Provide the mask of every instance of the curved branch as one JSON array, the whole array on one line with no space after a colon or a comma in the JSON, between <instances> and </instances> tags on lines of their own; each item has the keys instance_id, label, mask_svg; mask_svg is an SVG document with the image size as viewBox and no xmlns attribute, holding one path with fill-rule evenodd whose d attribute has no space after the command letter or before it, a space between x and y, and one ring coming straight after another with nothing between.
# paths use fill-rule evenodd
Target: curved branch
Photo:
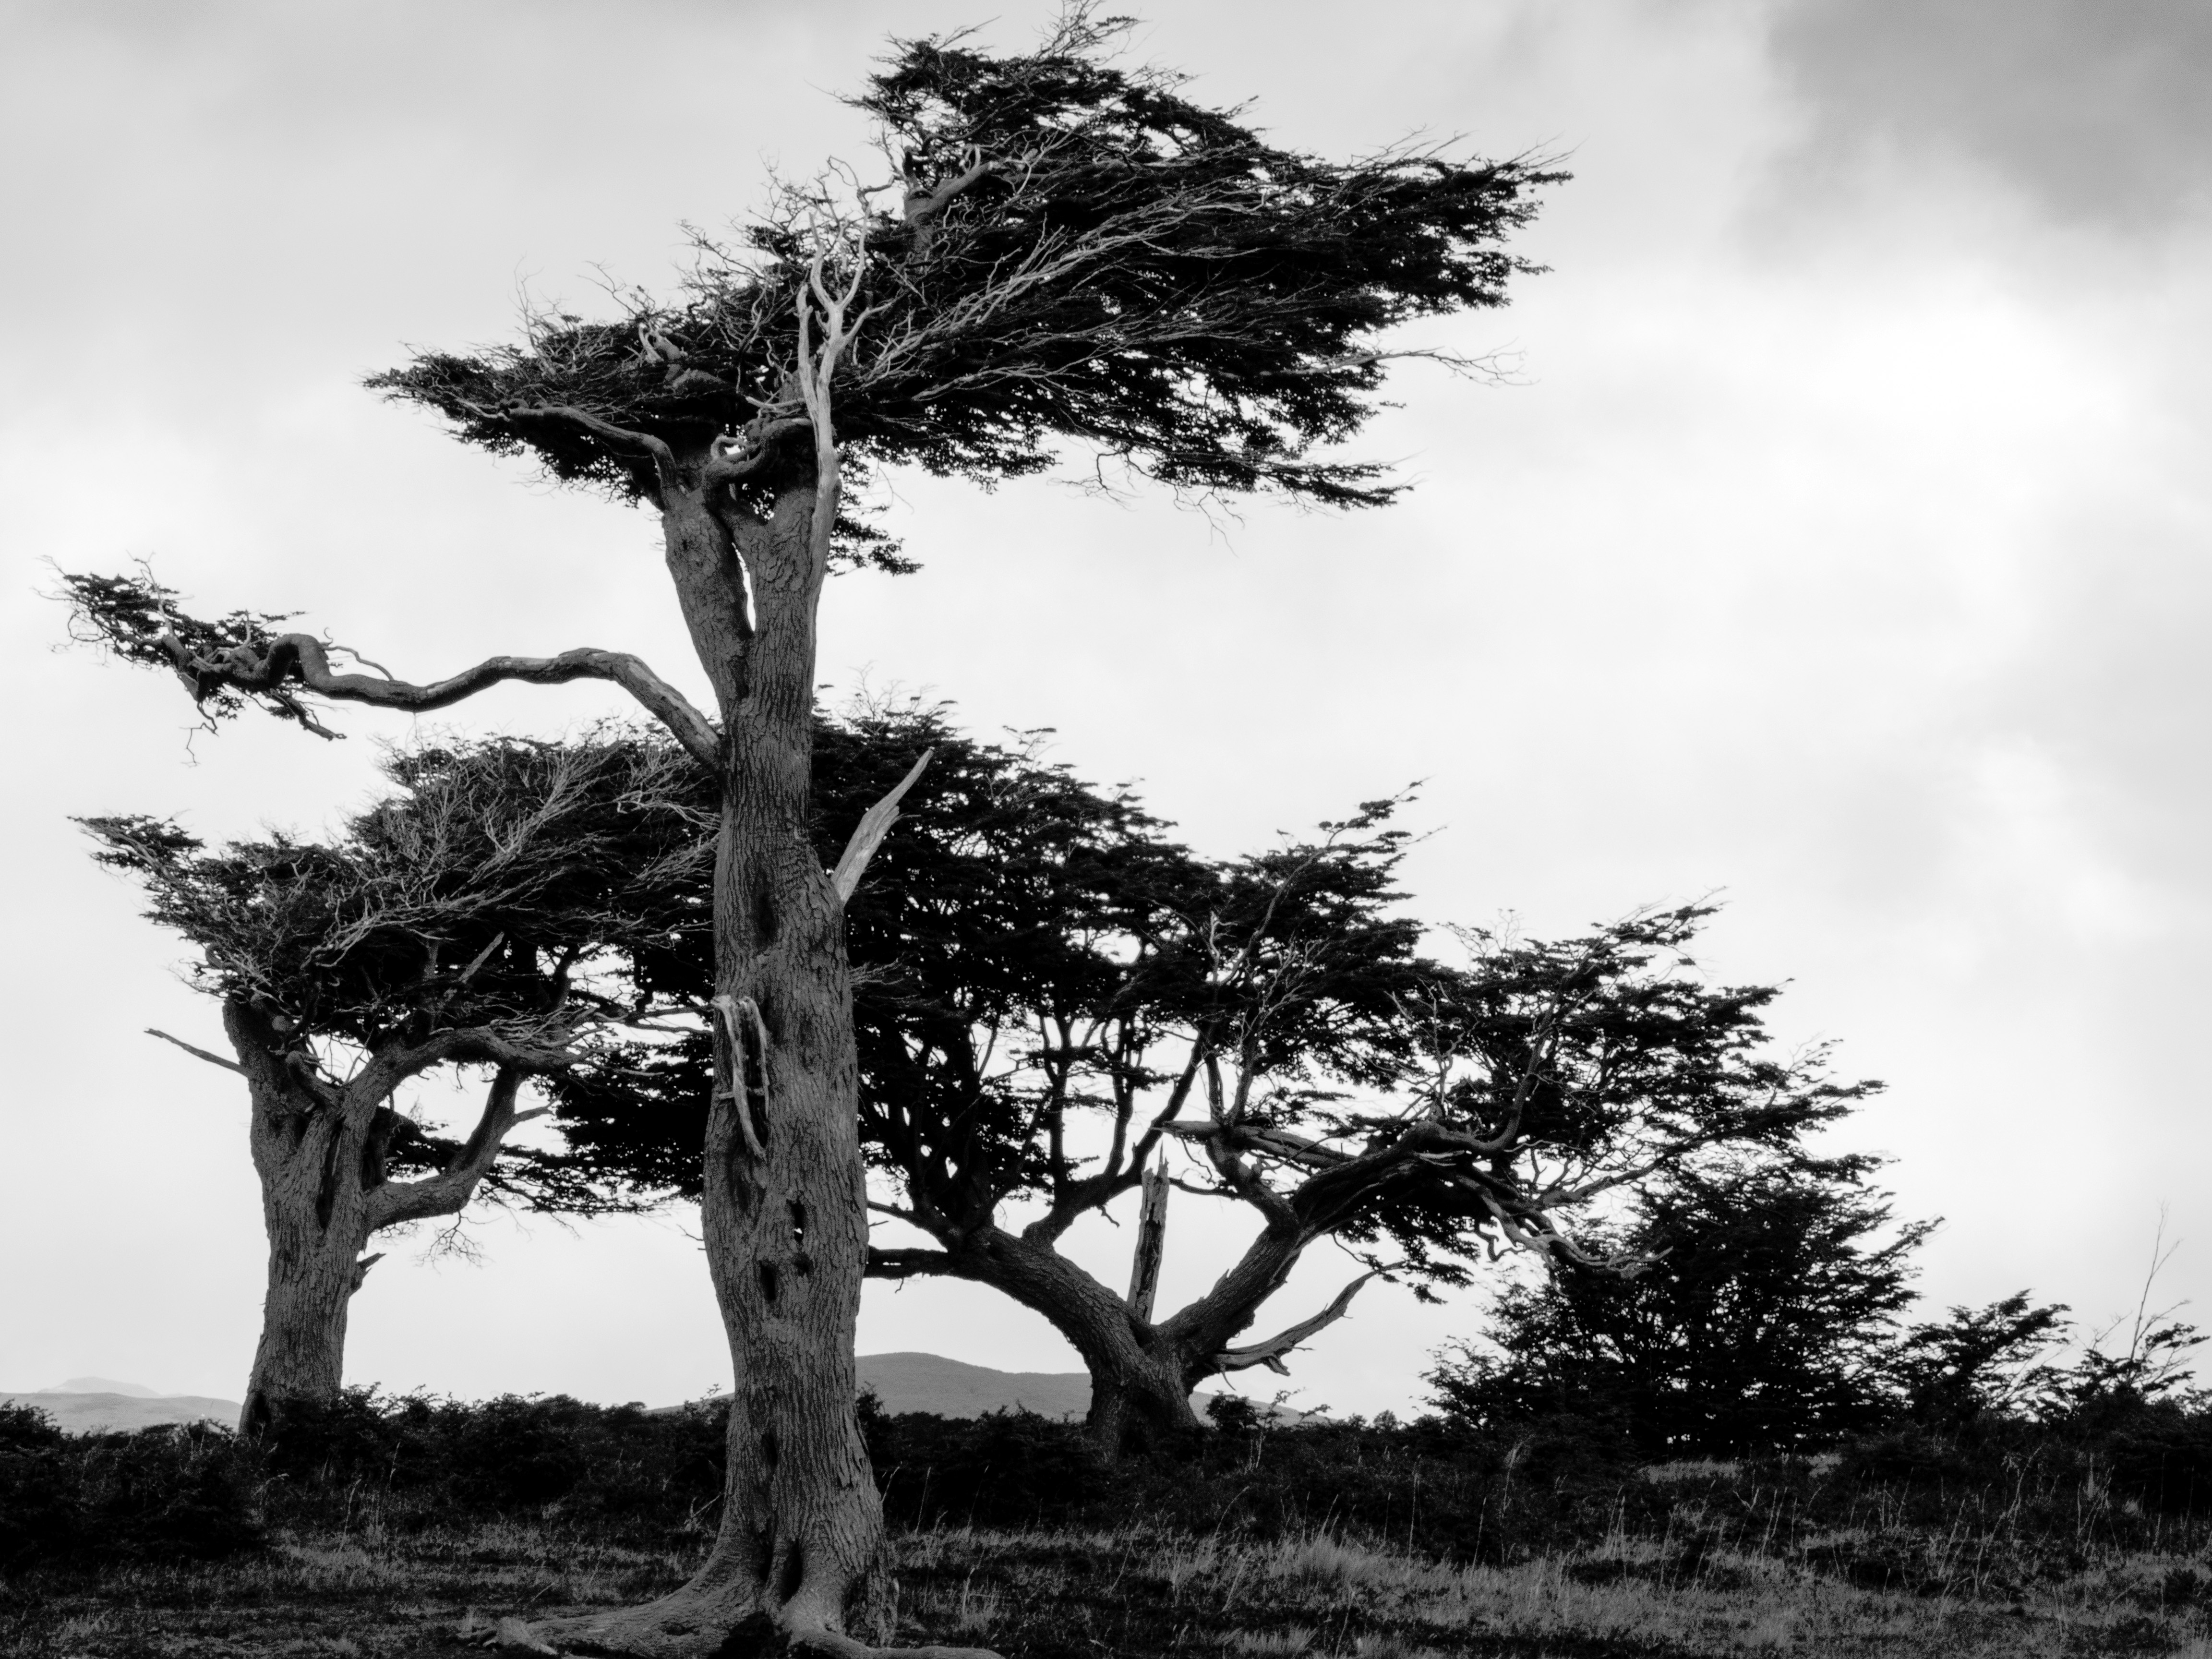
<instances>
[{"instance_id":1,"label":"curved branch","mask_svg":"<svg viewBox=\"0 0 2212 1659\"><path fill-rule=\"evenodd\" d=\"M325 644L310 635L279 635L259 648L240 646L216 660L197 655L171 630L157 642L198 700L222 688L272 697L307 728L331 737L287 692L295 684L324 698L422 713L447 707L501 683L552 684L583 679L604 679L621 686L663 723L692 757L710 766L718 763L720 738L710 720L635 654L580 647L547 659L497 655L441 680L422 685L383 676L333 672Z\"/></svg>"},{"instance_id":2,"label":"curved branch","mask_svg":"<svg viewBox=\"0 0 2212 1659\"><path fill-rule=\"evenodd\" d=\"M1376 1267L1351 1282L1317 1314L1260 1343L1242 1347L1224 1349L1213 1355L1211 1362L1216 1370L1224 1372L1262 1365L1281 1375L1289 1375L1282 1358L1329 1325L1346 1316L1352 1298L1365 1284L1385 1270Z\"/></svg>"},{"instance_id":3,"label":"curved branch","mask_svg":"<svg viewBox=\"0 0 2212 1659\"><path fill-rule=\"evenodd\" d=\"M679 482L674 453L665 441L652 434L623 427L575 405L507 405L491 410L461 399L463 406L485 419L502 419L508 422L542 420L566 422L583 428L613 447L642 454L652 461L663 490L674 489Z\"/></svg>"},{"instance_id":4,"label":"curved branch","mask_svg":"<svg viewBox=\"0 0 2212 1659\"><path fill-rule=\"evenodd\" d=\"M812 422L804 416L759 419L749 423L740 435L719 438L710 448L709 456L701 472L702 484L708 489L741 482L763 469L774 459L778 444L783 438L811 430Z\"/></svg>"},{"instance_id":5,"label":"curved branch","mask_svg":"<svg viewBox=\"0 0 2212 1659\"><path fill-rule=\"evenodd\" d=\"M577 1054L568 1043L574 1034L556 1028L519 1030L489 1025L454 1028L438 1032L419 1044L388 1048L374 1054L345 1089L354 1108L380 1106L407 1079L442 1063L490 1063L520 1077L567 1070L576 1062Z\"/></svg>"},{"instance_id":6,"label":"curved branch","mask_svg":"<svg viewBox=\"0 0 2212 1659\"><path fill-rule=\"evenodd\" d=\"M380 1185L366 1194L371 1231L403 1222L459 1213L495 1164L507 1134L520 1124L548 1114L547 1107L518 1112L514 1106L526 1073L520 1068L503 1065L495 1075L479 1119L463 1148L441 1173L418 1180Z\"/></svg>"}]
</instances>

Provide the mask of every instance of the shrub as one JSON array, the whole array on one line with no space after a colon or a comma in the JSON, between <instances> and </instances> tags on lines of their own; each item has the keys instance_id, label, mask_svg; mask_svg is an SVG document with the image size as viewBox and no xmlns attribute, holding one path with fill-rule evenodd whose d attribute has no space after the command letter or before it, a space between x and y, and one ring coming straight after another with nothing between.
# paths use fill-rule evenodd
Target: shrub
<instances>
[{"instance_id":1,"label":"shrub","mask_svg":"<svg viewBox=\"0 0 2212 1659\"><path fill-rule=\"evenodd\" d=\"M95 1565L129 1561L209 1560L258 1549L264 1541L258 1453L221 1428L207 1425L167 1425L129 1432L69 1437L22 1408L0 1408L0 1569L53 1563Z\"/></svg>"}]
</instances>

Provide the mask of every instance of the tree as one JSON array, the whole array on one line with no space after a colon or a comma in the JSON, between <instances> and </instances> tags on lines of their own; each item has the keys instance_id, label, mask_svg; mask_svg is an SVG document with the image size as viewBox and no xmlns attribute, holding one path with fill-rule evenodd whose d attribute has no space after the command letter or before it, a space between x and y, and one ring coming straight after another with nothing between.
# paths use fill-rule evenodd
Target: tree
<instances>
[{"instance_id":1,"label":"tree","mask_svg":"<svg viewBox=\"0 0 2212 1659\"><path fill-rule=\"evenodd\" d=\"M2024 1290L1978 1310L1954 1305L1944 1320L1918 1323L1899 1341L1891 1368L1907 1415L1913 1422L1942 1430L1966 1429L2051 1401L2064 1385L2063 1374L2041 1358L2064 1328L2065 1304L2031 1305L2029 1292Z\"/></svg>"},{"instance_id":2,"label":"tree","mask_svg":"<svg viewBox=\"0 0 2212 1659\"><path fill-rule=\"evenodd\" d=\"M1820 1443L1878 1423L1889 1413L1893 1318L1911 1300L1909 1258L1936 1224L1907 1223L1878 1243L1892 1216L1885 1194L1863 1186L1877 1160L1857 1156L1826 1159L1767 1158L1686 1167L1638 1196L1621 1243L1653 1265L1629 1279L1567 1267L1539 1282L1512 1285L1499 1297L1486 1332L1489 1352L1461 1343L1429 1377L1447 1413L1480 1425L1561 1415L1611 1422L1627 1433L1644 1455L1726 1455Z\"/></svg>"},{"instance_id":3,"label":"tree","mask_svg":"<svg viewBox=\"0 0 2212 1659\"><path fill-rule=\"evenodd\" d=\"M1222 1051L1213 1037L1238 1000L1254 1075L1310 1086L1382 1079L1407 1039L1399 1000L1425 984L1412 921L1389 914L1401 834L1363 821L1338 827L1334 841L1246 860L1206 861L1170 840L1127 792L1100 793L1030 752L969 741L933 711L911 708L822 724L817 732L817 845L833 848L870 802L922 751L935 758L902 803L904 818L848 907L864 1149L887 1186L875 1207L921 1228L945 1249L870 1250L868 1273L882 1278L944 1273L988 1283L1045 1314L1082 1352L1093 1374L1093 1429L1112 1448L1133 1400L1158 1423L1190 1428L1189 1381L1149 1358L1150 1317L1059 1255L1055 1243L1074 1221L1136 1187L1173 1137L1145 1106L1149 1091L1183 1103ZM680 1150L693 1139L708 1046L699 1037L612 1046L557 1085L561 1125L582 1169L632 1187L696 1195L697 1176ZM670 952L653 968L655 981L705 995L709 963ZM1280 1283L1240 1279L1232 1310L1208 1316L1234 1335ZM1206 1371L1277 1359L1287 1346L1232 1353L1223 1340L1207 1350ZM1050 1212L1017 1237L1001 1222L1004 1206L1041 1200Z\"/></svg>"},{"instance_id":4,"label":"tree","mask_svg":"<svg viewBox=\"0 0 2212 1659\"><path fill-rule=\"evenodd\" d=\"M234 1060L168 1037L188 1053L243 1077L250 1097L249 1138L270 1246L263 1326L244 1400L242 1432L281 1434L298 1407L337 1398L349 1303L379 1255L362 1253L379 1232L461 1212L487 1183L568 1212L614 1208L617 1200L576 1180L563 1164L510 1148L509 1131L549 1108L520 1109L520 1091L577 1066L612 1021L642 1012L619 974L641 940L705 933L711 848L670 774L690 769L670 747L601 737L579 743L434 745L392 755L384 769L402 793L360 815L328 846L281 836L210 850L173 824L141 817L85 819L104 863L137 878L153 900L149 915L197 946L191 982L218 1000ZM489 1073L482 1110L464 1139L441 1137L394 1105L403 1088L470 1072Z\"/></svg>"},{"instance_id":5,"label":"tree","mask_svg":"<svg viewBox=\"0 0 2212 1659\"><path fill-rule=\"evenodd\" d=\"M989 1285L1046 1316L1081 1354L1092 1377L1091 1431L1111 1451L1127 1428L1194 1429L1190 1390L1209 1374L1272 1365L1343 1315L1360 1286L1380 1271L1427 1286L1466 1282L1471 1262L1506 1238L1587 1259L1560 1226L1611 1192L1726 1145L1784 1146L1863 1092L1826 1079L1819 1054L1782 1063L1762 1054L1765 988L1712 989L1682 970L1702 910L1636 918L1583 939L1553 945L1474 935L1471 965L1455 969L1424 957L1395 882L1405 838L1380 802L1308 842L1245 858L1206 860L1171 841L1127 793L1098 793L1026 752L972 743L927 709L878 711L817 730L817 844L828 850L917 752L938 757L902 802L906 817L848 907L865 1151L878 1176L874 1207L927 1235L927 1246L872 1248L871 1275L955 1277ZM554 1085L573 1153L596 1178L657 1191L697 1191L686 1160L708 1048L701 1037L612 1045ZM1162 1316L1151 1306L1171 1167L1185 1190L1247 1208L1258 1225L1243 1257L1202 1297ZM1259 1341L1240 1340L1308 1249L1330 1240L1364 1257L1364 1271L1318 1311ZM1126 1293L1060 1254L1071 1226L1143 1186L1140 1263ZM709 963L669 952L653 974L673 995L706 996Z\"/></svg>"},{"instance_id":6,"label":"tree","mask_svg":"<svg viewBox=\"0 0 2212 1659\"><path fill-rule=\"evenodd\" d=\"M716 1547L690 1583L651 1607L556 1627L562 1639L625 1651L682 1653L793 1644L845 1652L845 1607L878 1559L882 1524L854 1414L851 1337L867 1246L843 911L870 843L825 872L807 836L817 607L833 564L895 556L845 507L848 485L869 465L908 465L983 482L1043 469L1066 450L1194 494L1270 491L1317 504L1378 505L1395 492L1376 465L1334 453L1372 413L1401 323L1501 302L1521 264L1502 249L1553 173L1407 147L1340 164L1269 146L1235 115L1189 102L1172 76L1118 67L1106 55L1122 25L1073 10L1035 52L994 58L959 37L901 41L854 105L877 120L890 181L871 186L848 168L781 191L736 249L708 243L674 301L635 297L617 320L536 314L516 345L470 356L429 352L371 384L445 416L466 442L536 457L553 476L648 505L660 515L667 565L718 719L632 655L586 648L545 659L496 658L430 685L334 668L326 642L258 612L196 621L150 587L72 582L82 621L126 658L174 670L212 717L253 702L316 730L315 698L417 710L447 706L494 682L606 678L630 690L721 786L715 893L717 1079L705 1150L704 1236L734 1365L726 1498Z\"/></svg>"}]
</instances>

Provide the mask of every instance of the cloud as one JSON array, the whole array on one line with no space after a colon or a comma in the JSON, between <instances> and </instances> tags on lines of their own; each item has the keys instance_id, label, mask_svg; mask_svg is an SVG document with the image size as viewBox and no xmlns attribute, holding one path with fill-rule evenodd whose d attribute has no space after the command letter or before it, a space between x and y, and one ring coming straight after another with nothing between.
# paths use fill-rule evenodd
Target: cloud
<instances>
[{"instance_id":1,"label":"cloud","mask_svg":"<svg viewBox=\"0 0 2212 1659\"><path fill-rule=\"evenodd\" d=\"M2149 233L2212 206L2212 8L2172 0L1787 0L1775 19L1770 44L1778 66L1810 102L1814 123L1803 160L1833 166L1882 141L1907 150L1932 146L1962 154L1997 174L2055 219Z\"/></svg>"}]
</instances>

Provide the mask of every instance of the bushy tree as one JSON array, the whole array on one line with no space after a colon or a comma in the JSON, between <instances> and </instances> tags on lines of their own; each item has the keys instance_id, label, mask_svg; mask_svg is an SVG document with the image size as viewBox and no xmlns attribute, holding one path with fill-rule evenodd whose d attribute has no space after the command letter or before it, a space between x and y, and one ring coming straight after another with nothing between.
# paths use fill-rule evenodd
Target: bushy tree
<instances>
[{"instance_id":1,"label":"bushy tree","mask_svg":"<svg viewBox=\"0 0 2212 1659\"><path fill-rule=\"evenodd\" d=\"M1430 1378L1437 1401L1450 1416L1486 1426L1560 1415L1617 1426L1647 1455L1725 1455L1818 1444L1879 1423L1893 1409L1890 1368L1896 1316L1910 1303L1911 1255L1936 1224L1919 1221L1894 1227L1887 1195L1865 1185L1875 1159L1742 1158L1679 1170L1637 1197L1620 1242L1651 1264L1633 1278L1592 1273L1569 1261L1543 1279L1511 1285L1498 1297L1481 1346L1463 1343L1446 1353Z\"/></svg>"},{"instance_id":2,"label":"bushy tree","mask_svg":"<svg viewBox=\"0 0 2212 1659\"><path fill-rule=\"evenodd\" d=\"M372 384L444 417L465 442L535 457L553 476L645 504L659 515L669 574L715 708L710 717L635 656L585 648L544 659L495 658L430 685L334 667L330 644L265 612L197 620L146 583L73 580L81 622L126 658L174 671L210 716L253 703L315 728L317 699L416 710L446 706L495 682L604 678L627 687L718 781L721 819L714 885L716 1068L703 1211L708 1254L736 1370L720 1537L693 1582L650 1608L597 1616L552 1634L612 1650L674 1654L799 1644L844 1651L846 1606L879 1556L881 1519L854 1415L851 1341L867 1245L843 910L868 845L825 871L809 836L817 611L832 566L886 554L847 507L849 485L872 465L906 465L985 483L1073 459L1202 494L1268 491L1322 505L1375 505L1394 493L1377 465L1338 451L1376 408L1400 325L1502 301L1520 264L1502 245L1529 216L1544 169L1407 146L1339 164L1267 144L1239 115L1191 102L1174 76L1115 65L1108 52L1121 27L1073 10L1035 52L993 56L962 36L900 41L854 104L877 122L885 183L847 168L781 191L735 246L704 243L684 289L665 302L639 294L607 320L540 313L508 348L425 354Z\"/></svg>"},{"instance_id":3,"label":"bushy tree","mask_svg":"<svg viewBox=\"0 0 2212 1659\"><path fill-rule=\"evenodd\" d=\"M708 933L711 819L687 800L689 763L669 745L605 734L568 744L507 741L423 746L391 755L384 769L398 789L325 843L282 836L210 848L172 823L141 817L86 819L102 862L138 880L152 902L148 915L192 944L190 983L217 1001L233 1058L169 1039L242 1079L250 1097L249 1139L270 1247L262 1331L246 1390L242 1430L280 1433L300 1404L334 1401L340 1386L349 1306L378 1255L362 1253L380 1231L461 1212L487 1182L549 1207L589 1212L620 1200L574 1176L571 1165L510 1148L508 1132L549 1109L520 1106L525 1085L560 1076L586 1058L612 1023L645 1012L625 970L642 944ZM398 1105L401 1091L475 1073L487 1080L482 1109L464 1137L450 1137Z\"/></svg>"},{"instance_id":4,"label":"bushy tree","mask_svg":"<svg viewBox=\"0 0 2212 1659\"><path fill-rule=\"evenodd\" d=\"M1907 1419L1938 1431L1967 1429L1991 1420L2030 1413L2050 1402L2065 1384L2063 1372L2043 1358L2064 1329L2064 1304L2033 1305L2025 1290L1978 1309L1953 1305L1944 1319L1918 1323L1903 1337L1889 1365Z\"/></svg>"}]
</instances>

